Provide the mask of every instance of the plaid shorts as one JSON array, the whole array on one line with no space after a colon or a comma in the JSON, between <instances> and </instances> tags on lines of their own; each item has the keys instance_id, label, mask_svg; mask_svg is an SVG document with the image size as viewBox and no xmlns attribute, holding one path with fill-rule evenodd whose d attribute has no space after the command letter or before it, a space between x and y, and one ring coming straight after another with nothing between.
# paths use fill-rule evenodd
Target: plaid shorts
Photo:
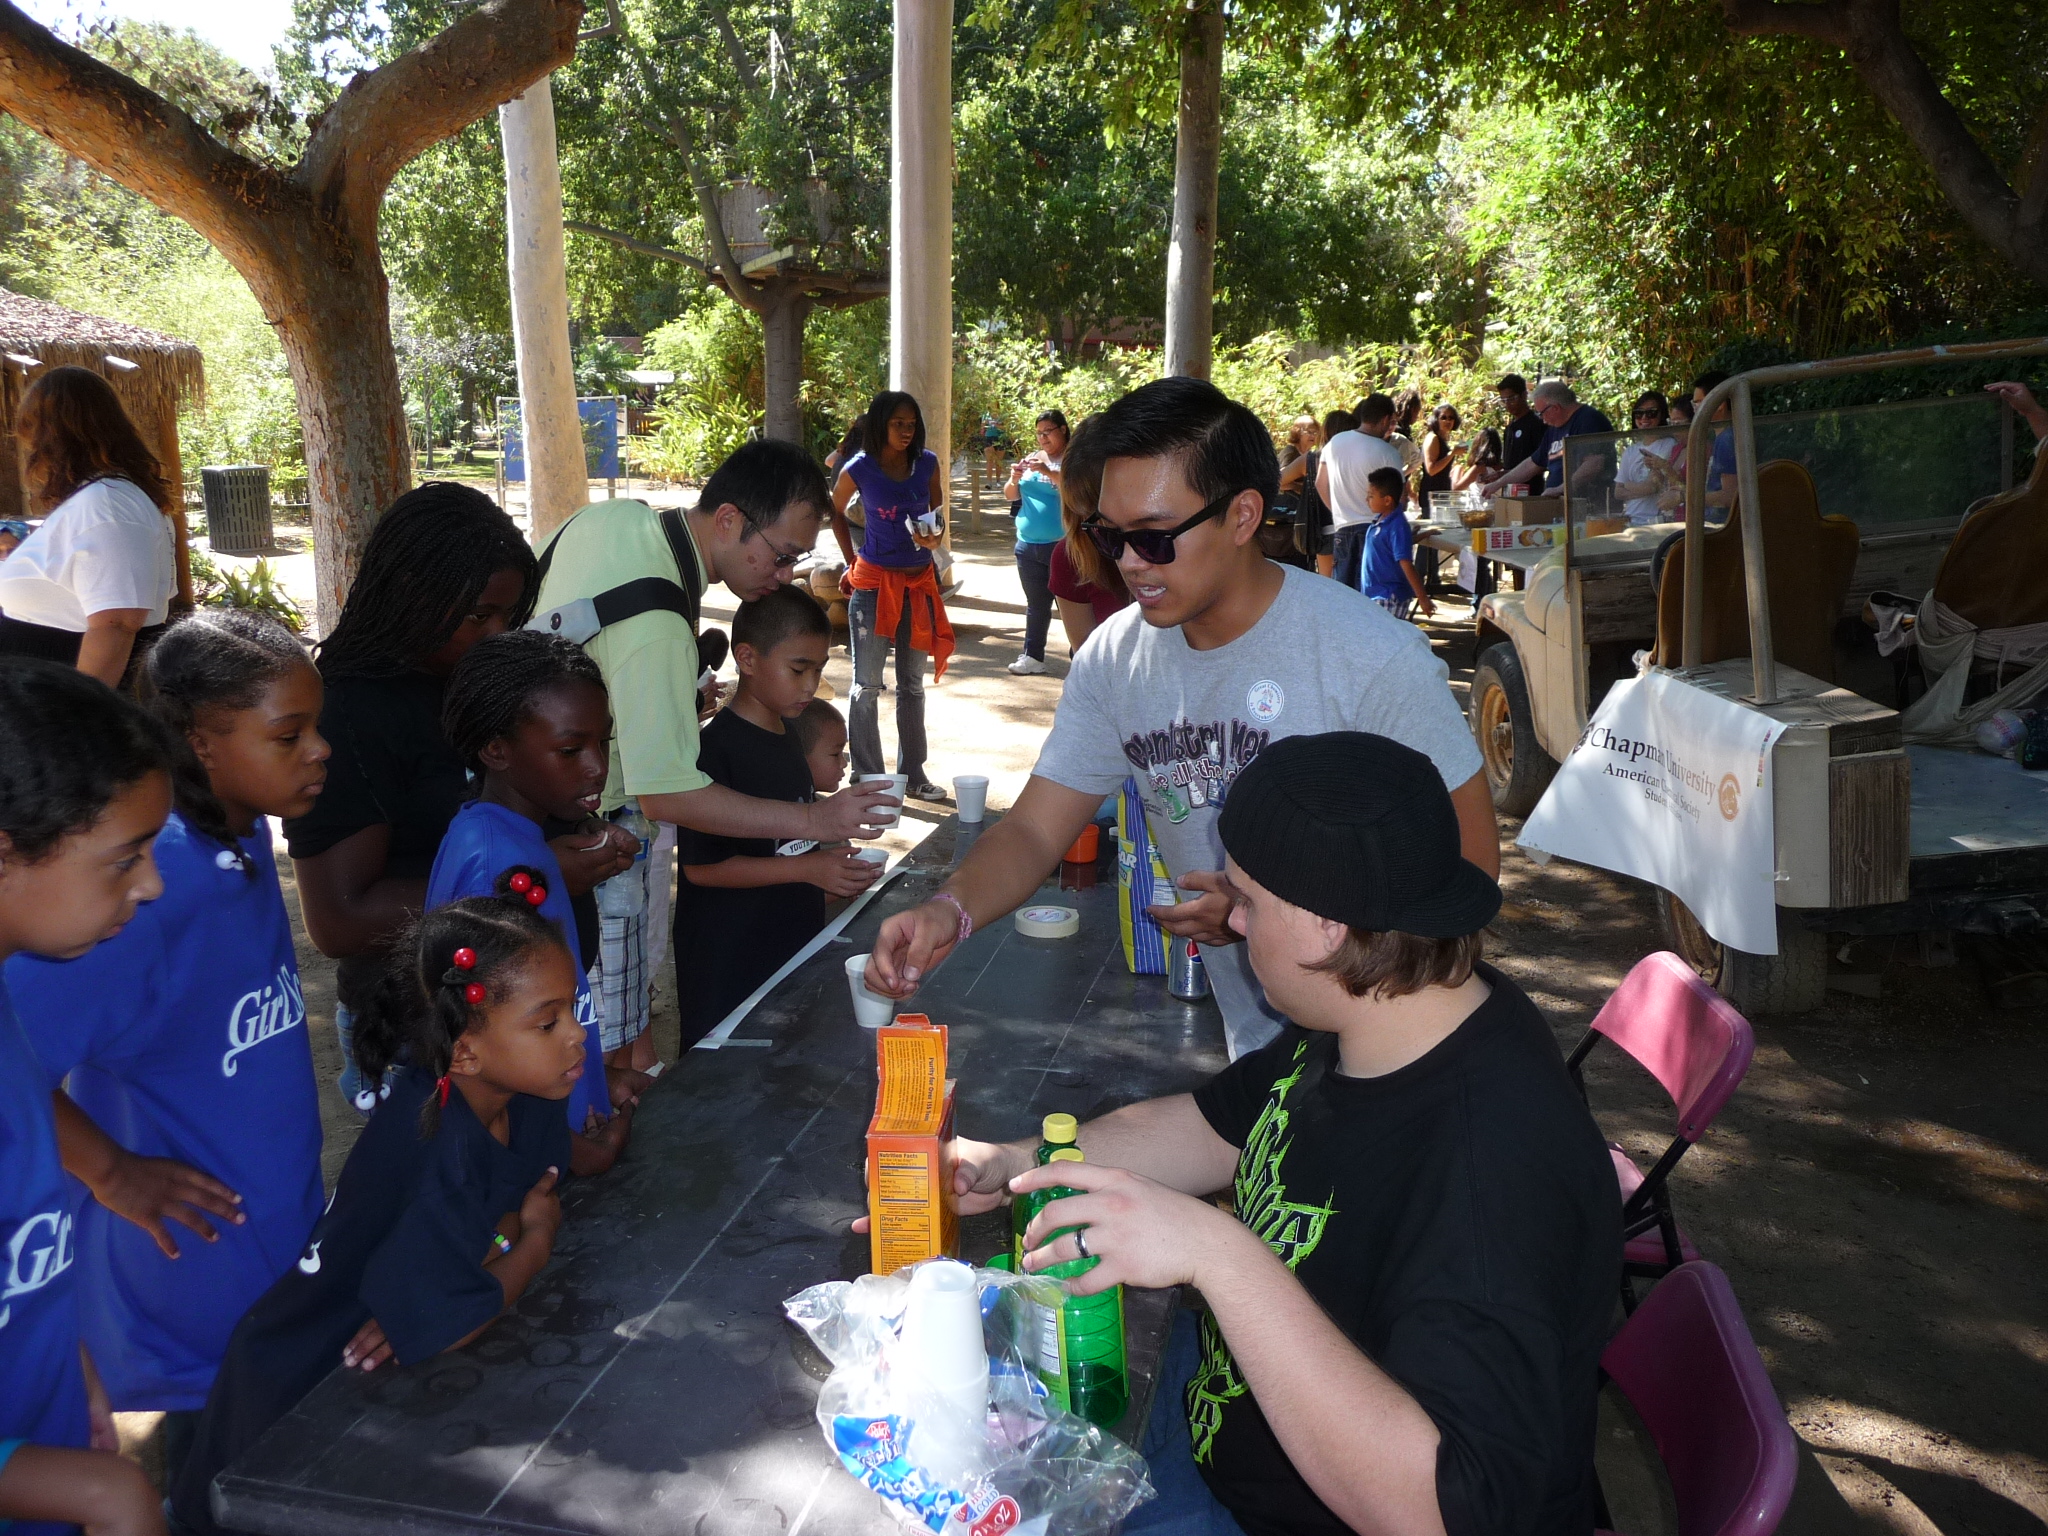
<instances>
[{"instance_id":1,"label":"plaid shorts","mask_svg":"<svg viewBox=\"0 0 2048 1536\"><path fill-rule=\"evenodd\" d=\"M647 916L644 912L628 918L599 917L600 954L588 977L597 1009L601 1049L608 1053L636 1040L648 1028L650 1001L650 976L646 958Z\"/></svg>"}]
</instances>

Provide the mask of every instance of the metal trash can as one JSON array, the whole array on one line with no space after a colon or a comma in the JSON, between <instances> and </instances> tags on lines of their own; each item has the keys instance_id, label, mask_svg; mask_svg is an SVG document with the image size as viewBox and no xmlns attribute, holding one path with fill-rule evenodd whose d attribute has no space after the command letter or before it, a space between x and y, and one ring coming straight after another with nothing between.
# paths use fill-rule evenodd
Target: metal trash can
<instances>
[{"instance_id":1,"label":"metal trash can","mask_svg":"<svg viewBox=\"0 0 2048 1536\"><path fill-rule=\"evenodd\" d=\"M268 465L240 465L205 467L201 471L204 504L208 522L208 541L212 551L235 555L257 555L269 552L274 541Z\"/></svg>"}]
</instances>

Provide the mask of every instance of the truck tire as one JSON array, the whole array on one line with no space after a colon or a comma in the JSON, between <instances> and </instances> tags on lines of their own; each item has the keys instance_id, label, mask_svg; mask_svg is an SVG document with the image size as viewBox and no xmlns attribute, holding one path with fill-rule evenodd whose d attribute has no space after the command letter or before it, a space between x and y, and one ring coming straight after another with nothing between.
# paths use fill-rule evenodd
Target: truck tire
<instances>
[{"instance_id":1,"label":"truck tire","mask_svg":"<svg viewBox=\"0 0 2048 1536\"><path fill-rule=\"evenodd\" d=\"M1470 721L1495 809L1507 816L1524 817L1533 810L1559 766L1536 740L1529 696L1519 659L1511 643L1497 643L1479 656L1470 688Z\"/></svg>"},{"instance_id":2,"label":"truck tire","mask_svg":"<svg viewBox=\"0 0 2048 1536\"><path fill-rule=\"evenodd\" d=\"M1824 1001L1829 950L1827 934L1807 928L1782 910L1777 915L1779 954L1767 957L1733 949L1713 939L1680 899L1661 888L1657 894L1660 919L1667 945L1746 1017L1801 1014L1817 1011Z\"/></svg>"}]
</instances>

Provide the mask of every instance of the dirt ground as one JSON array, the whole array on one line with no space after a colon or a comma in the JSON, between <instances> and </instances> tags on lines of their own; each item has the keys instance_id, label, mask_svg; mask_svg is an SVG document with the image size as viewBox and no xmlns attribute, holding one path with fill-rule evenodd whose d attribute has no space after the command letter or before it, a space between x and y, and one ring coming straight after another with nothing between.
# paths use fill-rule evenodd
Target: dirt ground
<instances>
[{"instance_id":1,"label":"dirt ground","mask_svg":"<svg viewBox=\"0 0 2048 1536\"><path fill-rule=\"evenodd\" d=\"M1856 991L1830 990L1825 1008L1803 1019L1758 1018L1756 1061L1735 1100L1671 1178L1680 1220L1701 1251L1727 1270L1802 1444L1800 1485L1782 1530L1802 1535L2011 1536L2048 1531L2048 1170L2048 1010L1994 1011L1969 953L1948 969L1921 969L1916 944L1864 940L1842 951L1834 969ZM993 805L1007 805L1022 785L1057 700L1067 661L1056 623L1048 676L1016 679L1002 670L1020 649L1024 607L1010 560L1007 518L989 516L985 533L958 539L966 587L949 605L960 643L951 671L928 695L932 777L987 772ZM1502 871L1507 903L1490 936L1489 955L1545 1008L1568 1046L1633 963L1662 944L1647 887L1559 861L1541 869L1510 847ZM1646 1165L1668 1144L1673 1114L1652 1081L1615 1053L1596 1052L1588 1074L1591 1103L1604 1128ZM332 965L301 942L305 996L324 1085L339 1065L332 1030ZM1473 663L1469 610L1449 602L1427 628L1461 698ZM326 1092L329 1181L355 1137L354 1114ZM665 1060L674 1055L673 967L663 972L656 1022ZM827 675L843 704L851 679L842 645ZM905 846L936 819L913 808L895 842ZM884 743L893 765L892 694L884 699Z\"/></svg>"}]
</instances>

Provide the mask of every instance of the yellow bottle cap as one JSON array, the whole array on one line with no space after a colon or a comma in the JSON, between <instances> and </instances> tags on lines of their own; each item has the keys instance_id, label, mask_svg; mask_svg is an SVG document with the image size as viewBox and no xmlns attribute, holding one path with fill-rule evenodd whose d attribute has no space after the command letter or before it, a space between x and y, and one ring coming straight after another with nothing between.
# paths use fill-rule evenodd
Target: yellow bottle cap
<instances>
[{"instance_id":1,"label":"yellow bottle cap","mask_svg":"<svg viewBox=\"0 0 2048 1536\"><path fill-rule=\"evenodd\" d=\"M1084 1155L1080 1149L1073 1147L1063 1147L1050 1154L1048 1162L1081 1162L1085 1161Z\"/></svg>"},{"instance_id":2,"label":"yellow bottle cap","mask_svg":"<svg viewBox=\"0 0 2048 1536\"><path fill-rule=\"evenodd\" d=\"M1047 1143L1062 1144L1076 1141L1078 1128L1076 1117L1065 1113L1056 1113L1045 1116L1042 1123L1043 1138Z\"/></svg>"}]
</instances>

